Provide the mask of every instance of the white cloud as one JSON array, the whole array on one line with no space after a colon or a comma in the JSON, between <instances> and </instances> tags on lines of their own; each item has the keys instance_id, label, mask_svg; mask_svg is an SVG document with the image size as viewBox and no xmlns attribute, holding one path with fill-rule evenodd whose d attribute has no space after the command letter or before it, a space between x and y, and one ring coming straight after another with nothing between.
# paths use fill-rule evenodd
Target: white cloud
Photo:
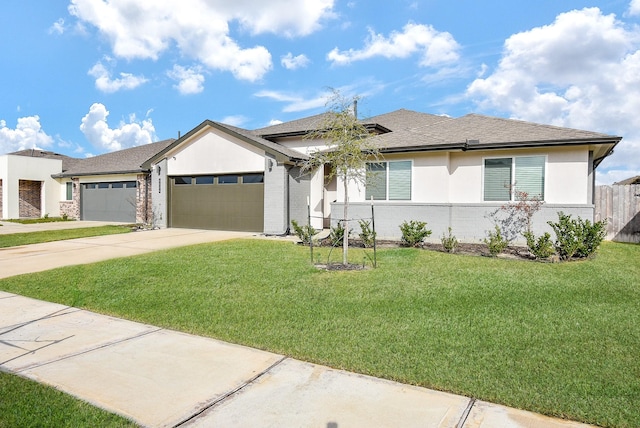
<instances>
[{"instance_id":1,"label":"white cloud","mask_svg":"<svg viewBox=\"0 0 640 428\"><path fill-rule=\"evenodd\" d=\"M82 118L80 129L91 144L96 148L105 151L114 151L150 143L156 139L155 130L151 119L147 119L140 121L134 115L130 115L128 123L121 121L118 127L113 129L108 126L107 119L109 113L104 105L99 103L94 103L90 108L89 112Z\"/></svg>"},{"instance_id":2,"label":"white cloud","mask_svg":"<svg viewBox=\"0 0 640 428\"><path fill-rule=\"evenodd\" d=\"M626 170L640 175L640 121L640 33L636 27L629 29L613 15L605 15L596 7L559 14L552 24L513 35L505 43L503 56L497 68L485 77L477 79L468 86L467 95L475 100L482 109L504 111L516 118L537 122L615 134L625 137L613 155L604 161L597 172L599 182L603 182L608 170Z\"/></svg>"},{"instance_id":3,"label":"white cloud","mask_svg":"<svg viewBox=\"0 0 640 428\"><path fill-rule=\"evenodd\" d=\"M6 153L25 149L36 148L45 148L53 144L53 138L44 132L42 129L39 116L33 116L18 118L16 129L8 128L5 120L0 120L0 153Z\"/></svg>"},{"instance_id":4,"label":"white cloud","mask_svg":"<svg viewBox=\"0 0 640 428\"><path fill-rule=\"evenodd\" d=\"M327 54L327 59L337 65L345 65L355 61L364 60L380 56L388 59L401 58L406 58L418 52L421 54L420 66L429 67L450 63L458 60L460 47L451 34L447 32L439 32L431 26L409 23L403 28L402 32L394 32L388 37L375 33L371 30L364 48L359 50L351 49L347 51L340 51L337 47Z\"/></svg>"},{"instance_id":5,"label":"white cloud","mask_svg":"<svg viewBox=\"0 0 640 428\"><path fill-rule=\"evenodd\" d=\"M202 72L202 68L199 66L188 68L178 65L174 65L173 69L167 72L167 75L172 79L178 82L174 87L182 94L185 95L201 93L204 89L204 84L205 78Z\"/></svg>"},{"instance_id":6,"label":"white cloud","mask_svg":"<svg viewBox=\"0 0 640 428\"><path fill-rule=\"evenodd\" d=\"M281 62L282 66L289 70L295 70L299 68L303 68L308 66L310 62L309 58L305 54L298 55L294 57L292 53L290 52L285 55L286 56L281 57Z\"/></svg>"},{"instance_id":7,"label":"white cloud","mask_svg":"<svg viewBox=\"0 0 640 428\"><path fill-rule=\"evenodd\" d=\"M324 107L328 98L329 93L327 92L321 93L312 98L307 99L303 96L276 91L264 90L253 94L258 97L267 98L276 101L283 102L287 104L283 109L284 112L299 112L317 108Z\"/></svg>"},{"instance_id":8,"label":"white cloud","mask_svg":"<svg viewBox=\"0 0 640 428\"><path fill-rule=\"evenodd\" d=\"M229 125L233 126L240 127L249 120L245 116L241 115L231 115L223 118L220 122Z\"/></svg>"},{"instance_id":9,"label":"white cloud","mask_svg":"<svg viewBox=\"0 0 640 428\"><path fill-rule=\"evenodd\" d=\"M628 13L631 16L636 16L640 15L640 0L631 0L629 8Z\"/></svg>"},{"instance_id":10,"label":"white cloud","mask_svg":"<svg viewBox=\"0 0 640 428\"><path fill-rule=\"evenodd\" d=\"M289 37L307 35L319 29L322 21L333 16L334 0L274 0L267 2L260 0L183 0L179 2L167 0L113 0L108 2L101 0L70 0L69 13L82 21L96 27L110 41L115 57L130 59L157 59L169 48L176 47L184 57L194 59L212 69L231 72L238 79L253 81L261 79L272 67L271 55L264 46L242 48L230 35L230 22L239 22L243 30L251 34L272 33Z\"/></svg>"},{"instance_id":11,"label":"white cloud","mask_svg":"<svg viewBox=\"0 0 640 428\"><path fill-rule=\"evenodd\" d=\"M49 33L52 34L56 34L60 35L64 33L65 31L65 23L64 19L60 18L49 28Z\"/></svg>"},{"instance_id":12,"label":"white cloud","mask_svg":"<svg viewBox=\"0 0 640 428\"><path fill-rule=\"evenodd\" d=\"M88 74L96 78L95 84L97 89L106 93L112 93L121 90L128 90L133 89L143 84L148 81L142 76L138 76L128 73L120 73L120 78L112 79L109 71L101 62L98 62L89 70Z\"/></svg>"}]
</instances>

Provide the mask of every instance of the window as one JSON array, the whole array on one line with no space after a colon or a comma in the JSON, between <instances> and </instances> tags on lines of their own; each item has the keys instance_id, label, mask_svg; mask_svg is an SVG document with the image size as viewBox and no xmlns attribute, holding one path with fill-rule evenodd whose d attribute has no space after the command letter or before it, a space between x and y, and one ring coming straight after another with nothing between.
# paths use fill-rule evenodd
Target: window
<instances>
[{"instance_id":1,"label":"window","mask_svg":"<svg viewBox=\"0 0 640 428\"><path fill-rule=\"evenodd\" d=\"M484 201L509 201L517 199L517 195L514 191L526 192L529 197L537 197L544 200L545 168L545 156L523 156L521 157L514 157L485 159L484 164Z\"/></svg>"},{"instance_id":2,"label":"window","mask_svg":"<svg viewBox=\"0 0 640 428\"><path fill-rule=\"evenodd\" d=\"M98 189L108 189L109 187L109 183L103 182L102 183L98 183L97 186Z\"/></svg>"},{"instance_id":3,"label":"window","mask_svg":"<svg viewBox=\"0 0 640 428\"><path fill-rule=\"evenodd\" d=\"M367 174L365 196L367 200L373 199L376 200L411 200L412 161L388 161L390 162L367 163Z\"/></svg>"},{"instance_id":4,"label":"window","mask_svg":"<svg viewBox=\"0 0 640 428\"><path fill-rule=\"evenodd\" d=\"M137 182L135 181L126 181L128 182L124 182L125 187L130 189L131 188L137 188Z\"/></svg>"},{"instance_id":5,"label":"window","mask_svg":"<svg viewBox=\"0 0 640 428\"><path fill-rule=\"evenodd\" d=\"M206 184L214 184L214 176L199 176L197 177L196 178L196 183L197 185Z\"/></svg>"},{"instance_id":6,"label":"window","mask_svg":"<svg viewBox=\"0 0 640 428\"><path fill-rule=\"evenodd\" d=\"M66 185L66 200L70 201L71 200L73 199L73 183L71 182L67 182Z\"/></svg>"},{"instance_id":7,"label":"window","mask_svg":"<svg viewBox=\"0 0 640 428\"><path fill-rule=\"evenodd\" d=\"M193 177L181 176L176 176L178 177L174 177L174 184L177 185L184 185L191 184L192 178Z\"/></svg>"},{"instance_id":8,"label":"window","mask_svg":"<svg viewBox=\"0 0 640 428\"><path fill-rule=\"evenodd\" d=\"M256 173L254 174L244 174L242 180L243 184L250 184L263 183L264 181L264 174L260 173Z\"/></svg>"},{"instance_id":9,"label":"window","mask_svg":"<svg viewBox=\"0 0 640 428\"><path fill-rule=\"evenodd\" d=\"M120 189L124 188L124 183L122 182L115 182L111 184L111 188L116 189L116 188Z\"/></svg>"},{"instance_id":10,"label":"window","mask_svg":"<svg viewBox=\"0 0 640 428\"><path fill-rule=\"evenodd\" d=\"M223 176L218 176L218 184L237 184L238 182L238 176L236 175L225 175Z\"/></svg>"}]
</instances>

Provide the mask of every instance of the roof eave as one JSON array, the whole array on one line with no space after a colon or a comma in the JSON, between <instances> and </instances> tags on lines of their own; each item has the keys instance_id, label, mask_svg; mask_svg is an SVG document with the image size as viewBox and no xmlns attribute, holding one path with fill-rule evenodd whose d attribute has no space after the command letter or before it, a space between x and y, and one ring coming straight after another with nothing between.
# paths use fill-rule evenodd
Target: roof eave
<instances>
[{"instance_id":1,"label":"roof eave","mask_svg":"<svg viewBox=\"0 0 640 428\"><path fill-rule=\"evenodd\" d=\"M81 172L74 173L74 172L68 173L54 174L50 176L53 178L68 178L75 177L94 176L117 175L134 174L145 173L149 173L151 169L136 169L134 170L112 171Z\"/></svg>"}]
</instances>

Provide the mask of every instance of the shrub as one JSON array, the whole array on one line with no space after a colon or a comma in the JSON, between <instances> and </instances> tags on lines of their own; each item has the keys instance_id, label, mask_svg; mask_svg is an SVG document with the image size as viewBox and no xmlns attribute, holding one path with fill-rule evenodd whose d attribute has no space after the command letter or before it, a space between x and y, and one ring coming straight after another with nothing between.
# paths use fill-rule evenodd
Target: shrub
<instances>
[{"instance_id":1,"label":"shrub","mask_svg":"<svg viewBox=\"0 0 640 428\"><path fill-rule=\"evenodd\" d=\"M302 242L303 244L307 245L311 243L312 239L315 234L315 229L310 225L300 226L295 220L291 220L292 225L295 233Z\"/></svg>"},{"instance_id":2,"label":"shrub","mask_svg":"<svg viewBox=\"0 0 640 428\"><path fill-rule=\"evenodd\" d=\"M456 238L452 233L452 228L448 226L448 235L445 236L444 233L441 239L442 244L444 248L447 252L452 253L456 250L459 244L458 240Z\"/></svg>"},{"instance_id":3,"label":"shrub","mask_svg":"<svg viewBox=\"0 0 640 428\"><path fill-rule=\"evenodd\" d=\"M558 223L548 222L556 234L556 240L554 244L555 249L558 255L561 260L568 260L574 257L583 258L589 257L596 251L606 234L606 221L600 221L593 224L588 220L579 219L572 219L570 215L565 215L562 211L558 213Z\"/></svg>"},{"instance_id":4,"label":"shrub","mask_svg":"<svg viewBox=\"0 0 640 428\"><path fill-rule=\"evenodd\" d=\"M432 231L427 229L426 228L426 222L412 220L408 222L404 221L400 226L402 236L401 241L403 246L415 247L421 244L425 238L431 235Z\"/></svg>"},{"instance_id":5,"label":"shrub","mask_svg":"<svg viewBox=\"0 0 640 428\"><path fill-rule=\"evenodd\" d=\"M536 239L535 235L531 232L522 233L526 239L527 245L529 250L533 256L537 259L546 259L555 253L553 243L551 239L551 235L546 232L541 236Z\"/></svg>"},{"instance_id":6,"label":"shrub","mask_svg":"<svg viewBox=\"0 0 640 428\"><path fill-rule=\"evenodd\" d=\"M488 248L491 255L494 257L501 253L505 250L509 243L502 235L500 228L496 224L494 232L488 232L488 238L485 238L484 241Z\"/></svg>"},{"instance_id":7,"label":"shrub","mask_svg":"<svg viewBox=\"0 0 640 428\"><path fill-rule=\"evenodd\" d=\"M502 237L510 243L523 233L531 231L533 220L533 216L541 209L545 202L539 197L535 196L531 197L527 192L517 190L513 188L511 190L515 196L516 202L510 202L504 205L492 212L487 216L496 226L500 227Z\"/></svg>"},{"instance_id":8,"label":"shrub","mask_svg":"<svg viewBox=\"0 0 640 428\"><path fill-rule=\"evenodd\" d=\"M376 232L372 230L371 223L370 221L363 220L359 220L359 224L361 231L359 236L363 243L364 247L373 247L376 237Z\"/></svg>"},{"instance_id":9,"label":"shrub","mask_svg":"<svg viewBox=\"0 0 640 428\"><path fill-rule=\"evenodd\" d=\"M329 238L333 246L338 246L343 244L345 230L342 224L343 223L338 222L337 226L331 228ZM350 229L349 234L352 233Z\"/></svg>"}]
</instances>

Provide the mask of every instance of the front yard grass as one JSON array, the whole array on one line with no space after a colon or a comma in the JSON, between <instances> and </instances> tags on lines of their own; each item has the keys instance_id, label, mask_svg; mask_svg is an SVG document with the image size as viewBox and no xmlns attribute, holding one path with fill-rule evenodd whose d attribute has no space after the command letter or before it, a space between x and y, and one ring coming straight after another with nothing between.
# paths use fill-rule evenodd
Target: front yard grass
<instances>
[{"instance_id":1,"label":"front yard grass","mask_svg":"<svg viewBox=\"0 0 640 428\"><path fill-rule=\"evenodd\" d=\"M114 234L127 233L131 231L130 227L111 225L103 226L83 228L67 229L9 234L0 234L0 248L4 248L25 245L48 242L88 237Z\"/></svg>"},{"instance_id":2,"label":"front yard grass","mask_svg":"<svg viewBox=\"0 0 640 428\"><path fill-rule=\"evenodd\" d=\"M0 289L6 291L280 353L311 362L459 394L550 415L611 427L636 427L640 420L640 289L640 245L604 243L594 260L554 264L465 256L405 248L378 250L378 268L361 271L321 271L310 265L308 249L288 243L263 240L238 240L181 248L83 266L75 266L0 280ZM326 248L316 249L318 260L326 257ZM350 251L351 256L362 261L362 251Z\"/></svg>"},{"instance_id":3,"label":"front yard grass","mask_svg":"<svg viewBox=\"0 0 640 428\"><path fill-rule=\"evenodd\" d=\"M11 374L0 372L0 428L41 427L71 428L84 427L100 427L107 428L136 427L137 425L126 419L97 408L87 403L81 401L53 388Z\"/></svg>"}]
</instances>

